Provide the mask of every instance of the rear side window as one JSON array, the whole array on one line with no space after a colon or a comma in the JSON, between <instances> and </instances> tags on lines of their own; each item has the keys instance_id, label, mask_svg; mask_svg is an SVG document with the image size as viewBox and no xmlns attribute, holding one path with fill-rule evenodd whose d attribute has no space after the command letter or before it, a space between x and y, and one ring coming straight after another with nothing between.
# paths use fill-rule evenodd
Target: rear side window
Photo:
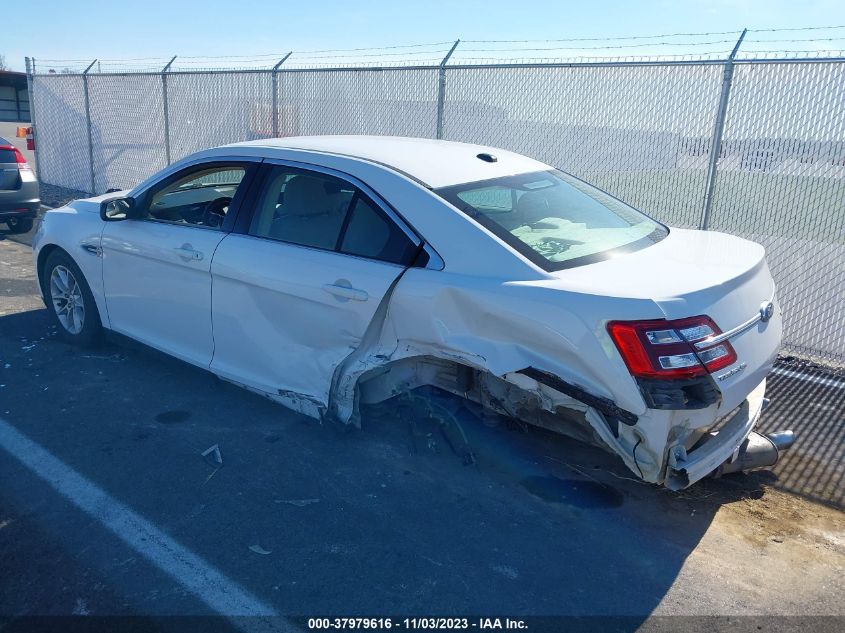
<instances>
[{"instance_id":1,"label":"rear side window","mask_svg":"<svg viewBox=\"0 0 845 633\"><path fill-rule=\"evenodd\" d=\"M416 254L417 245L402 229L362 192L349 182L332 175L285 166L273 166L266 176L248 232L252 236L272 239L297 245L331 251L408 266Z\"/></svg>"},{"instance_id":2,"label":"rear side window","mask_svg":"<svg viewBox=\"0 0 845 633\"><path fill-rule=\"evenodd\" d=\"M416 253L416 246L398 226L383 215L382 211L361 195L357 195L350 211L350 215L340 248L341 252L353 255L372 258L399 264L408 264Z\"/></svg>"},{"instance_id":3,"label":"rear side window","mask_svg":"<svg viewBox=\"0 0 845 633\"><path fill-rule=\"evenodd\" d=\"M0 148L0 163L16 163L17 161L16 155L13 149Z\"/></svg>"}]
</instances>

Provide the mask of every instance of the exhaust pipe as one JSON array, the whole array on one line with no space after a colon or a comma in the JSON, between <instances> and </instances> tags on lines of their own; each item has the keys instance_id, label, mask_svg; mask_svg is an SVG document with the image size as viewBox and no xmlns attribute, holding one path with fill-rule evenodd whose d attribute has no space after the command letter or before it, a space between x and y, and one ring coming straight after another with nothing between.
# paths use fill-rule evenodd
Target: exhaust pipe
<instances>
[{"instance_id":1,"label":"exhaust pipe","mask_svg":"<svg viewBox=\"0 0 845 633\"><path fill-rule=\"evenodd\" d=\"M764 435L753 431L739 448L735 457L724 463L714 471L712 476L717 477L725 474L762 468L772 466L778 461L781 451L787 450L794 444L795 436L793 431L789 430Z\"/></svg>"},{"instance_id":2,"label":"exhaust pipe","mask_svg":"<svg viewBox=\"0 0 845 633\"><path fill-rule=\"evenodd\" d=\"M789 449L795 443L795 433L791 430L787 430L785 431L777 432L766 434L765 436L774 443L778 450L781 451Z\"/></svg>"}]
</instances>

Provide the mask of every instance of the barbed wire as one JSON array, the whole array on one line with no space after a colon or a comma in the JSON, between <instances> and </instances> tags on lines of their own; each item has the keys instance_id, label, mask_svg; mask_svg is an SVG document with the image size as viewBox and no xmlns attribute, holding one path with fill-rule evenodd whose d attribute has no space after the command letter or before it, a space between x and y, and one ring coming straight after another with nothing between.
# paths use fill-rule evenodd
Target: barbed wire
<instances>
[{"instance_id":1,"label":"barbed wire","mask_svg":"<svg viewBox=\"0 0 845 633\"><path fill-rule=\"evenodd\" d=\"M291 56L290 60L333 59L370 58L395 57L408 55L405 53L392 53L370 54L348 55L316 55L302 56L295 52ZM449 49L441 49L437 50L421 52L417 54L424 54L445 53ZM194 59L189 61L180 63L186 64L195 63L206 63L206 60L198 60ZM251 59L245 59L239 61L265 61L256 57ZM209 59L214 60L214 57Z\"/></svg>"},{"instance_id":2,"label":"barbed wire","mask_svg":"<svg viewBox=\"0 0 845 633\"><path fill-rule=\"evenodd\" d=\"M742 28L729 31L672 33L651 35L631 36L576 38L512 40L461 40L467 43L539 43L593 41L613 41L655 39L674 37L698 37L718 35L741 34ZM845 29L845 25L838 25L834 26L808 27L798 27L771 29L747 29L748 33L761 32L805 31Z\"/></svg>"},{"instance_id":3,"label":"barbed wire","mask_svg":"<svg viewBox=\"0 0 845 633\"><path fill-rule=\"evenodd\" d=\"M813 49L801 50L787 50L777 49L775 50L758 50L740 51L739 55L747 55L768 54L779 55L802 54L823 54L824 57L843 57L843 51L830 49L826 50Z\"/></svg>"},{"instance_id":4,"label":"barbed wire","mask_svg":"<svg viewBox=\"0 0 845 633\"><path fill-rule=\"evenodd\" d=\"M575 47L553 47L521 48L523 47L504 49L485 48L471 49L463 49L463 52L507 52L534 51L575 50L607 50L650 47L655 46L708 46L725 43L735 44L735 39L728 40L720 40L690 43L664 42L664 41L639 44L622 45Z\"/></svg>"},{"instance_id":5,"label":"barbed wire","mask_svg":"<svg viewBox=\"0 0 845 633\"><path fill-rule=\"evenodd\" d=\"M711 51L694 55L659 55L649 56L641 55L609 56L580 56L543 58L539 57L492 58L488 57L461 57L455 60L455 65L460 65L466 62L477 62L472 65L494 65L503 63L514 64L554 64L608 62L659 62L682 61L718 61L724 59L724 51Z\"/></svg>"},{"instance_id":6,"label":"barbed wire","mask_svg":"<svg viewBox=\"0 0 845 633\"><path fill-rule=\"evenodd\" d=\"M824 38L785 39L770 39L752 40L753 43L793 43L814 42L837 41L845 40L845 36L840 37Z\"/></svg>"},{"instance_id":7,"label":"barbed wire","mask_svg":"<svg viewBox=\"0 0 845 633\"><path fill-rule=\"evenodd\" d=\"M564 59L629 59L633 56L623 54L625 50L674 47L682 50L688 47L700 47L735 44L741 30L685 32L644 35L523 40L463 40L462 44L487 44L492 46L458 48L451 61L455 63L474 61L494 63L501 61L512 62L515 56L526 59L521 53L544 52L561 54L555 58L542 58L546 61L560 61ZM291 52L284 67L327 67L385 65L393 66L439 64L455 41L436 42L348 48L296 50ZM786 47L775 50L755 48L763 45L845 41L845 36L794 38L755 38L747 35L764 33L833 31L845 29L845 25L748 29L740 55L744 57L759 54L775 55L814 54L825 57L833 52L828 50L803 48L799 50ZM234 55L196 55L178 56L172 69L205 70L259 70L269 68L290 53L283 52ZM171 56L99 59L95 65L96 71L117 72L159 72L172 60ZM45 66L56 74L79 73L89 67L91 59L33 59L41 75ZM593 51L621 51L618 57L586 57L568 55L569 51ZM514 44L569 44L581 42L619 42L596 46L508 46ZM728 35L734 38L699 41L680 41L672 38L701 38ZM726 54L724 50L693 53L702 58ZM635 56L643 59L664 59L666 54ZM500 57L477 57L467 53L493 53ZM680 53L674 56L684 56L691 53Z\"/></svg>"},{"instance_id":8,"label":"barbed wire","mask_svg":"<svg viewBox=\"0 0 845 633\"><path fill-rule=\"evenodd\" d=\"M774 28L766 29L748 29L748 32L775 32L798 31L834 30L839 29L845 29L845 25L838 25L834 26L803 27Z\"/></svg>"},{"instance_id":9,"label":"barbed wire","mask_svg":"<svg viewBox=\"0 0 845 633\"><path fill-rule=\"evenodd\" d=\"M706 36L734 34L739 35L742 29L738 30L713 32L689 33L681 33L633 36L574 38L542 39L502 40L475 40L467 39L462 41L466 43L539 43L572 42L607 41L644 40L645 39L657 39L670 37L693 36Z\"/></svg>"}]
</instances>

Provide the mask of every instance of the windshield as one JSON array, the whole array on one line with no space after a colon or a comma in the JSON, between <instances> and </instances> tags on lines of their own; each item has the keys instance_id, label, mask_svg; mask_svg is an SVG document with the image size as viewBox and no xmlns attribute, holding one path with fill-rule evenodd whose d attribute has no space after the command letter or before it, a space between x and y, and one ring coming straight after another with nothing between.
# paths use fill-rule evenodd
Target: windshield
<instances>
[{"instance_id":1,"label":"windshield","mask_svg":"<svg viewBox=\"0 0 845 633\"><path fill-rule=\"evenodd\" d=\"M553 271L603 260L615 255L640 249L663 239L668 233L668 229L637 210L604 192L572 176L556 170L517 175L437 189L439 195L501 238L512 247L546 270Z\"/></svg>"}]
</instances>

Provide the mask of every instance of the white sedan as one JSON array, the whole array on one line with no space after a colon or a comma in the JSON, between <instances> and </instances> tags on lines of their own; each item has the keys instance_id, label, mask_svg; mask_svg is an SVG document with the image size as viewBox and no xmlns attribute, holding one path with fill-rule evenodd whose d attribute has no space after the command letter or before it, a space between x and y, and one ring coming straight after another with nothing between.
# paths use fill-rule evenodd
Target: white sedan
<instances>
[{"instance_id":1,"label":"white sedan","mask_svg":"<svg viewBox=\"0 0 845 633\"><path fill-rule=\"evenodd\" d=\"M427 385L460 395L496 412L560 432L589 437L618 454L636 476L678 490L711 473L770 465L791 442L789 433L763 437L753 431L765 403L765 381L779 350L782 324L762 246L727 234L668 228L599 189L538 161L504 150L446 141L383 137L327 136L261 140L211 149L186 157L130 190L78 201L46 213L33 244L42 295L64 338L83 345L95 342L105 329L128 336L315 418L359 424L358 408Z\"/></svg>"}]
</instances>

